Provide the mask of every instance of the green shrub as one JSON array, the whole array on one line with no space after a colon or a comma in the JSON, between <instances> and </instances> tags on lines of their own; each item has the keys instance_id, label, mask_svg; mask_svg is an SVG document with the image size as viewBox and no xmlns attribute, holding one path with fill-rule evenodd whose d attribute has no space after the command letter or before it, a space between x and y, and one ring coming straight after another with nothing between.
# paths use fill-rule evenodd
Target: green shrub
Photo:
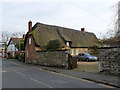
<instances>
[{"instance_id":1,"label":"green shrub","mask_svg":"<svg viewBox=\"0 0 120 90\"><path fill-rule=\"evenodd\" d=\"M24 39L21 39L19 43L16 44L16 46L18 49L23 50L25 49L24 44Z\"/></svg>"},{"instance_id":2,"label":"green shrub","mask_svg":"<svg viewBox=\"0 0 120 90\"><path fill-rule=\"evenodd\" d=\"M60 41L58 40L53 40L49 42L46 46L46 50L57 50L61 49L61 45L62 46Z\"/></svg>"},{"instance_id":3,"label":"green shrub","mask_svg":"<svg viewBox=\"0 0 120 90\"><path fill-rule=\"evenodd\" d=\"M18 59L18 54L15 54L15 59Z\"/></svg>"},{"instance_id":4,"label":"green shrub","mask_svg":"<svg viewBox=\"0 0 120 90\"><path fill-rule=\"evenodd\" d=\"M22 54L24 53L20 54L20 61L24 62L24 54Z\"/></svg>"},{"instance_id":5,"label":"green shrub","mask_svg":"<svg viewBox=\"0 0 120 90\"><path fill-rule=\"evenodd\" d=\"M98 52L98 46L92 46L87 49L89 49L89 53L93 54L97 54Z\"/></svg>"}]
</instances>

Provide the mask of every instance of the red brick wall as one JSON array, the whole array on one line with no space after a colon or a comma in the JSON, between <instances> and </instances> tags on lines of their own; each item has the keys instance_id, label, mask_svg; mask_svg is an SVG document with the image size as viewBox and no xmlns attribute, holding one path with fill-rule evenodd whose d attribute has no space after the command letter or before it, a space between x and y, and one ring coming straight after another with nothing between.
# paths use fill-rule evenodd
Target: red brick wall
<instances>
[{"instance_id":1,"label":"red brick wall","mask_svg":"<svg viewBox=\"0 0 120 90\"><path fill-rule=\"evenodd\" d=\"M8 56L8 57L13 59L14 58L18 58L15 56L19 54L19 52L18 51L10 51L12 52L7 52L9 53ZM13 57L13 52L14 52L14 56Z\"/></svg>"},{"instance_id":2,"label":"red brick wall","mask_svg":"<svg viewBox=\"0 0 120 90\"><path fill-rule=\"evenodd\" d=\"M35 45L34 41L33 36L29 36L26 41L25 48L25 63L30 63L34 60L35 54ZM29 38L31 38L31 44L29 44ZM27 53L28 50L28 54ZM26 56L28 55L28 57Z\"/></svg>"}]
</instances>

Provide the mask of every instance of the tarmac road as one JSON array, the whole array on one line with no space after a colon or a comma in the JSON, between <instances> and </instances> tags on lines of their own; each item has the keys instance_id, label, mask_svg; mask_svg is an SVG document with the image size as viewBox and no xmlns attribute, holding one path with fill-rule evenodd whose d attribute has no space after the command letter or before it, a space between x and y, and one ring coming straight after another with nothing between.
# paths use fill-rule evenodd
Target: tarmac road
<instances>
[{"instance_id":1,"label":"tarmac road","mask_svg":"<svg viewBox=\"0 0 120 90\"><path fill-rule=\"evenodd\" d=\"M3 60L2 61L2 88L108 88L101 84L93 82L91 82L80 79L72 77L67 77L69 76L64 75L57 73L59 74L49 71L43 70L39 68L40 69L30 66L20 64L22 63L16 64L15 62L5 59Z\"/></svg>"}]
</instances>

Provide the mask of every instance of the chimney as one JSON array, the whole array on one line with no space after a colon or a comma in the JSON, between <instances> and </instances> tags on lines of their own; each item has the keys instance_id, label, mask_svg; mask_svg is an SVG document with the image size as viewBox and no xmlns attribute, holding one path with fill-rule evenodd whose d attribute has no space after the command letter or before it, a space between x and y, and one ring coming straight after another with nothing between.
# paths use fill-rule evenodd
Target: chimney
<instances>
[{"instance_id":1,"label":"chimney","mask_svg":"<svg viewBox=\"0 0 120 90\"><path fill-rule=\"evenodd\" d=\"M23 34L23 38L24 40L26 35L24 34Z\"/></svg>"},{"instance_id":2,"label":"chimney","mask_svg":"<svg viewBox=\"0 0 120 90\"><path fill-rule=\"evenodd\" d=\"M31 19L28 23L28 29L30 33L32 30L32 22Z\"/></svg>"},{"instance_id":3,"label":"chimney","mask_svg":"<svg viewBox=\"0 0 120 90\"><path fill-rule=\"evenodd\" d=\"M84 32L85 32L85 28L81 28L81 31Z\"/></svg>"}]
</instances>

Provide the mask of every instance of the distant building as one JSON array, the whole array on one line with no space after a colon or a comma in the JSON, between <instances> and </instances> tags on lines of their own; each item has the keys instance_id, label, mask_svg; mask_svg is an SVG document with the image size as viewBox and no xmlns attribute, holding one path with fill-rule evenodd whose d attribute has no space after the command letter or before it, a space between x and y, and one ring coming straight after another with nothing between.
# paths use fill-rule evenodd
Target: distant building
<instances>
[{"instance_id":1,"label":"distant building","mask_svg":"<svg viewBox=\"0 0 120 90\"><path fill-rule=\"evenodd\" d=\"M55 40L59 40L61 42L62 48L61 50L68 50L71 55L74 56L78 55L79 53L88 52L88 47L95 46L99 46L101 45L99 41L95 35L95 34L88 32L85 31L85 28L82 28L81 31L71 29L57 26L48 25L40 23L36 23L32 28L32 22L30 22L32 21L28 22L28 26L29 30L26 35L25 42L25 60L26 62L31 61L33 61L36 56L35 57L35 52L38 51L45 49L46 46L50 41Z\"/></svg>"},{"instance_id":2,"label":"distant building","mask_svg":"<svg viewBox=\"0 0 120 90\"><path fill-rule=\"evenodd\" d=\"M0 57L5 58L3 57L7 57L6 56L5 44L4 43L0 43Z\"/></svg>"},{"instance_id":3,"label":"distant building","mask_svg":"<svg viewBox=\"0 0 120 90\"><path fill-rule=\"evenodd\" d=\"M25 39L25 35L24 34L22 38L17 38L11 37L9 41L7 46L8 50L8 57L12 58L16 58L16 55L18 55L18 51L20 50L21 46L18 46L21 44L21 40L24 40Z\"/></svg>"}]
</instances>

